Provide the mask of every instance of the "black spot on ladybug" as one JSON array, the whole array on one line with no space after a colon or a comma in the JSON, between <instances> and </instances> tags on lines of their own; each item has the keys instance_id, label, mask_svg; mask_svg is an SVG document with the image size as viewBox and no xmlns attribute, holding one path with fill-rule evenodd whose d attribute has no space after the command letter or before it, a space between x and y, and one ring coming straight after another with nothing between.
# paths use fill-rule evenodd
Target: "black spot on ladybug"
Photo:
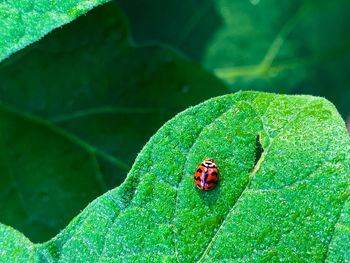
<instances>
[{"instance_id":1,"label":"black spot on ladybug","mask_svg":"<svg viewBox=\"0 0 350 263\"><path fill-rule=\"evenodd\" d=\"M212 172L213 177L214 176L218 176L218 173L214 171L215 172Z\"/></svg>"},{"instance_id":2,"label":"black spot on ladybug","mask_svg":"<svg viewBox=\"0 0 350 263\"><path fill-rule=\"evenodd\" d=\"M218 181L213 179L208 181L207 180L206 184L216 184L217 182Z\"/></svg>"},{"instance_id":3,"label":"black spot on ladybug","mask_svg":"<svg viewBox=\"0 0 350 263\"><path fill-rule=\"evenodd\" d=\"M198 173L202 173L202 171L199 167L197 170Z\"/></svg>"}]
</instances>

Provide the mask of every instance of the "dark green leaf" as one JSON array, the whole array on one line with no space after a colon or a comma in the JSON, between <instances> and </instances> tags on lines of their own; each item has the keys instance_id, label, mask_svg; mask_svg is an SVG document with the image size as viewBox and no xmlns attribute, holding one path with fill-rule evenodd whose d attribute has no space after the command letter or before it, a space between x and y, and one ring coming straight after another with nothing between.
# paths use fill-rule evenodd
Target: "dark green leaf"
<instances>
[{"instance_id":1,"label":"dark green leaf","mask_svg":"<svg viewBox=\"0 0 350 263\"><path fill-rule=\"evenodd\" d=\"M100 173L94 149L75 139L68 136L62 131L44 122L0 105L0 167L1 171L0 182L0 209L1 221L13 226L27 234L33 242L54 236L60 228L64 227L80 209L87 205L89 201L107 190Z\"/></svg>"},{"instance_id":2,"label":"dark green leaf","mask_svg":"<svg viewBox=\"0 0 350 263\"><path fill-rule=\"evenodd\" d=\"M305 94L311 94L326 97L334 103L344 118L350 113L349 73L350 69L350 2L346 0L328 1L291 1L265 0L236 1L226 0L185 1L167 0L139 1L117 0L129 19L135 40L139 42L159 41L164 42L180 50L189 57L200 62L228 84L233 91L242 90L267 90L280 93Z\"/></svg>"},{"instance_id":3,"label":"dark green leaf","mask_svg":"<svg viewBox=\"0 0 350 263\"><path fill-rule=\"evenodd\" d=\"M350 141L344 123L332 104L321 98L306 96L290 96L250 92L245 92L216 98L182 112L167 123L153 136L140 153L125 182L94 201L57 236L49 242L36 246L35 262L116 262L120 261L173 262L216 262L229 261L264 262L268 261L285 262L345 262L350 260L349 248L346 241L350 238L349 225ZM193 180L193 173L196 167L205 157L215 158L221 174L219 185L209 193L196 189ZM23 237L3 227L2 233L12 232L5 238L20 241ZM263 151L255 165L257 135ZM32 245L25 243L19 253L30 253ZM13 252L13 247L1 246L1 255ZM17 258L10 255L4 259L13 260Z\"/></svg>"}]
</instances>

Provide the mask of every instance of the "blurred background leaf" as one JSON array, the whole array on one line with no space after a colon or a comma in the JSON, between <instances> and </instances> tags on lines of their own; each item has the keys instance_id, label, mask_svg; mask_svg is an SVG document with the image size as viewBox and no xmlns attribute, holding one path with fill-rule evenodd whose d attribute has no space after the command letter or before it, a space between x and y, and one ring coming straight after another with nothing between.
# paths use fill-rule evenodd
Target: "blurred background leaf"
<instances>
[{"instance_id":1,"label":"blurred background leaf","mask_svg":"<svg viewBox=\"0 0 350 263\"><path fill-rule=\"evenodd\" d=\"M71 218L93 199L107 190L101 176L96 158L96 154L91 147L87 147L84 143L69 136L59 129L41 120L7 106L0 105L0 218L1 222L8 224L24 232L33 241L38 242L55 235L59 229L63 228Z\"/></svg>"},{"instance_id":2,"label":"blurred background leaf","mask_svg":"<svg viewBox=\"0 0 350 263\"><path fill-rule=\"evenodd\" d=\"M170 0L164 1L156 0L150 1L142 0L138 1L116 0L119 4L129 19L133 36L138 43L157 42L163 42L179 50L189 58L200 63L227 83L231 91L244 90L260 90L294 94L311 94L325 97L334 103L344 118L350 111L350 15L350 1L346 0L326 1L312 1L302 0L294 1L260 0L233 1L227 0L199 0L180 1Z\"/></svg>"},{"instance_id":3,"label":"blurred background leaf","mask_svg":"<svg viewBox=\"0 0 350 263\"><path fill-rule=\"evenodd\" d=\"M16 118L11 122L4 122L0 114L0 120L8 137L2 138L6 144L1 149L4 165L11 171L7 173L0 172L0 180L16 187L11 187L6 195L1 198L0 221L16 228L21 231L34 242L44 241L55 234L73 218L90 201L108 189L116 187L123 181L137 154L148 139L167 120L190 105L194 105L213 96L228 93L228 89L217 79L196 63L190 62L167 48L155 45L135 47L131 44L125 19L113 2L97 8L70 24L50 34L43 39L11 57L0 65L0 95L2 107L15 114ZM42 219L34 224L29 220L38 218ZM102 182L97 183L95 178L100 178ZM76 150L71 144L80 146ZM71 169L74 162L77 168ZM75 160L81 155L86 157ZM94 163L98 166L92 169ZM50 189L57 184L54 190Z\"/></svg>"}]
</instances>

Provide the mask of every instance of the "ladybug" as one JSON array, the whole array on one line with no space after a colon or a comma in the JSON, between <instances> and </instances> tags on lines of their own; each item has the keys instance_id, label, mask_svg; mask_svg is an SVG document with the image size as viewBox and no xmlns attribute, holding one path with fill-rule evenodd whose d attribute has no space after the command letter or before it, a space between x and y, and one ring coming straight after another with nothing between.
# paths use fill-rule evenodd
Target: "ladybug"
<instances>
[{"instance_id":1,"label":"ladybug","mask_svg":"<svg viewBox=\"0 0 350 263\"><path fill-rule=\"evenodd\" d=\"M217 168L214 160L206 158L196 169L194 176L194 181L196 185L199 189L207 191L213 189L217 184L219 177L219 172Z\"/></svg>"}]
</instances>

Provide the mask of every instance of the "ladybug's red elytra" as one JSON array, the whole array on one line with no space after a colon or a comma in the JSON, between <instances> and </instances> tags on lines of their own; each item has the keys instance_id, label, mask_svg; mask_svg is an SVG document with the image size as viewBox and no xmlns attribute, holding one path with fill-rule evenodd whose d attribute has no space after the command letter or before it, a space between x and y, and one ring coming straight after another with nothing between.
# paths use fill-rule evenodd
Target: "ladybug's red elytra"
<instances>
[{"instance_id":1,"label":"ladybug's red elytra","mask_svg":"<svg viewBox=\"0 0 350 263\"><path fill-rule=\"evenodd\" d=\"M197 187L202 190L208 191L212 189L216 186L219 179L219 172L217 168L214 160L206 158L196 169L194 176L194 180Z\"/></svg>"}]
</instances>

